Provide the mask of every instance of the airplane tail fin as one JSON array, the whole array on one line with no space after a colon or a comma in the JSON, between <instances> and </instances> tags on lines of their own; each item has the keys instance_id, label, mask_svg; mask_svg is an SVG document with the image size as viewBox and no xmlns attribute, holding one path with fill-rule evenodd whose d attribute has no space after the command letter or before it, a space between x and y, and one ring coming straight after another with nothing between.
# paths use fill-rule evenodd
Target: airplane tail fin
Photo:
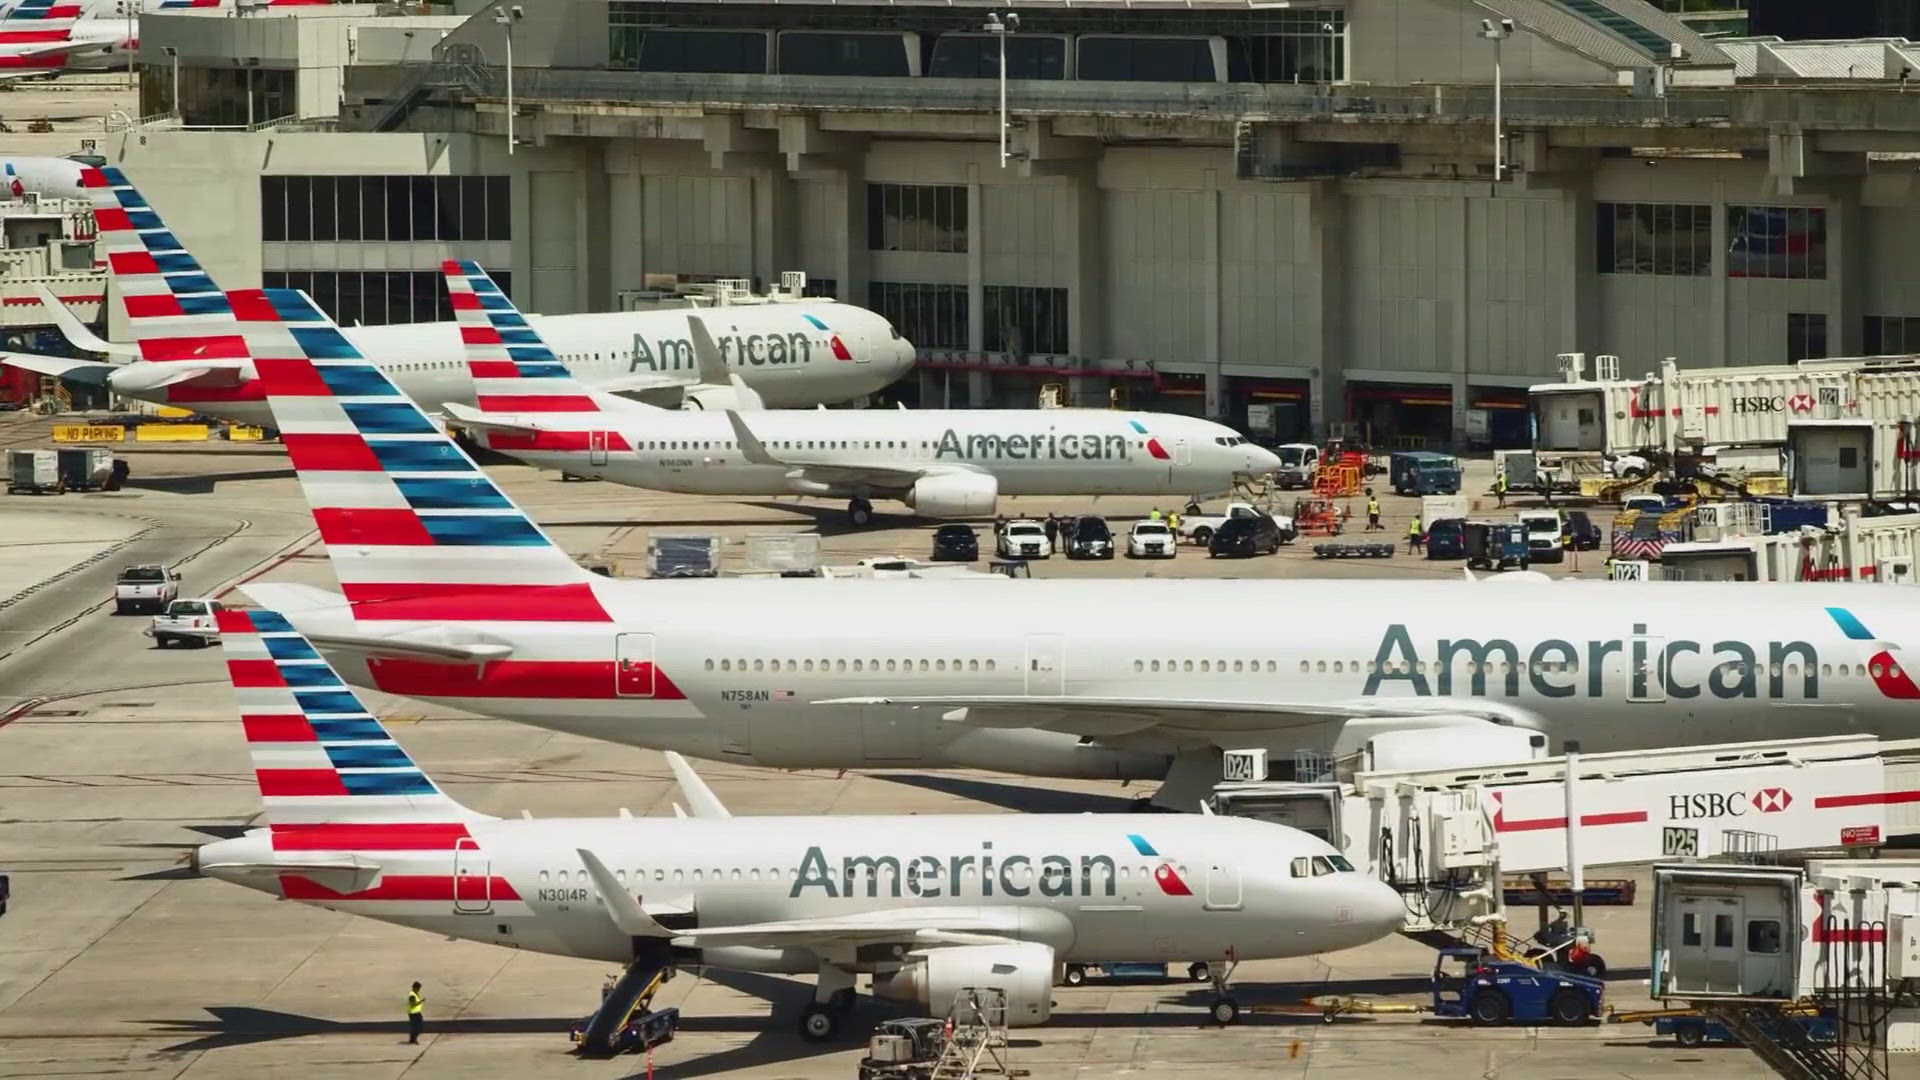
<instances>
[{"instance_id":1,"label":"airplane tail fin","mask_svg":"<svg viewBox=\"0 0 1920 1080\"><path fill-rule=\"evenodd\" d=\"M185 360L245 360L245 342L232 326L233 312L226 296L117 167L83 168L80 183L92 196L97 231L96 250L104 255L143 358L152 361Z\"/></svg>"},{"instance_id":2,"label":"airplane tail fin","mask_svg":"<svg viewBox=\"0 0 1920 1080\"><path fill-rule=\"evenodd\" d=\"M275 827L277 849L282 826L303 825L337 833L324 850L367 848L369 824L347 824L429 822L444 830L460 828L459 822L488 819L451 799L426 776L305 637L276 611L224 610L217 615L221 646L240 712L268 824ZM453 848L455 837L449 835L427 843L425 837L412 837L407 848ZM388 840L400 839L390 827Z\"/></svg>"},{"instance_id":3,"label":"airplane tail fin","mask_svg":"<svg viewBox=\"0 0 1920 1080\"><path fill-rule=\"evenodd\" d=\"M520 623L611 622L594 589L594 576L576 563L516 506L459 447L365 359L305 294L290 290L244 290L226 294L340 584L357 620L430 622L501 621Z\"/></svg>"},{"instance_id":4,"label":"airplane tail fin","mask_svg":"<svg viewBox=\"0 0 1920 1080\"><path fill-rule=\"evenodd\" d=\"M602 397L576 379L480 265L472 260L445 260L442 267L474 385L477 412L492 415L573 414L602 412Z\"/></svg>"},{"instance_id":5,"label":"airplane tail fin","mask_svg":"<svg viewBox=\"0 0 1920 1080\"><path fill-rule=\"evenodd\" d=\"M75 20L81 17L81 5L70 0L21 0L5 12L3 22L35 22L42 23L66 20ZM15 38L14 41L37 40ZM0 37L0 41L8 40Z\"/></svg>"}]
</instances>

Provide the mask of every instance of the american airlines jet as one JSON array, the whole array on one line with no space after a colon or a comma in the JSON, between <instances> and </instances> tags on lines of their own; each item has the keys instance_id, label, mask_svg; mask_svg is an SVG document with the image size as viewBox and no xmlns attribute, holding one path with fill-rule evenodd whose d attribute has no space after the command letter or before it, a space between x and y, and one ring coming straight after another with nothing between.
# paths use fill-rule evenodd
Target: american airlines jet
<instances>
[{"instance_id":1,"label":"american airlines jet","mask_svg":"<svg viewBox=\"0 0 1920 1080\"><path fill-rule=\"evenodd\" d=\"M683 310L526 317L518 334L535 332L595 391L696 408L747 409L807 406L848 402L888 386L913 366L914 349L884 318L868 310L828 300L804 300ZM234 336L206 331L225 307L219 288L118 169L96 170L99 187L84 188L95 200L98 238L139 347L102 342L45 292L41 300L76 347L117 356L119 363L13 353L0 354L0 361L47 374L100 382L122 396L195 410L241 423L271 424L260 384ZM348 328L342 333L414 399L432 411L475 401L459 327L453 322ZM695 353L694 322L702 323L713 348Z\"/></svg>"},{"instance_id":2,"label":"american airlines jet","mask_svg":"<svg viewBox=\"0 0 1920 1080\"><path fill-rule=\"evenodd\" d=\"M449 260L443 265L476 389L476 407L447 404L446 412L491 448L544 468L658 490L688 493L767 496L793 494L849 499L849 519L856 527L870 522L873 497L898 499L925 517L975 517L993 513L999 495L1209 495L1230 490L1238 480L1270 475L1279 465L1278 457L1218 423L1178 415L1086 409L1030 410L861 410L848 412L672 413L596 394L572 379L493 281L472 261ZM696 325L696 349L710 348Z\"/></svg>"},{"instance_id":3,"label":"american airlines jet","mask_svg":"<svg viewBox=\"0 0 1920 1080\"><path fill-rule=\"evenodd\" d=\"M1238 1013L1225 981L1238 960L1303 956L1363 945L1400 929L1406 912L1395 890L1356 871L1331 845L1292 828L1243 818L1088 815L951 815L733 818L679 756L668 755L693 816L678 818L497 819L453 801L423 772L304 638L279 613L229 610L218 614L221 639L265 813L247 833L202 846L190 856L193 870L276 896L458 938L626 965L628 970L584 1028L583 1045L602 1050L677 966L818 975L814 999L797 1019L809 1042L833 1038L864 974L874 996L944 1013L962 987L999 987L1007 992L1008 1022L1022 1027L1047 1022L1062 963L1205 961L1216 976L1212 1017L1227 1023Z\"/></svg>"}]
</instances>

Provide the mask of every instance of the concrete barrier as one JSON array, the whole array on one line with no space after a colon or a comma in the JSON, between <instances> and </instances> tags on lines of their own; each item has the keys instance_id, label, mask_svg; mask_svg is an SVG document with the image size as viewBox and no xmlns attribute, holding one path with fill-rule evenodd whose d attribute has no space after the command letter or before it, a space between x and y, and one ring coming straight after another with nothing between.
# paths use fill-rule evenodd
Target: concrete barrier
<instances>
[{"instance_id":1,"label":"concrete barrier","mask_svg":"<svg viewBox=\"0 0 1920 1080\"><path fill-rule=\"evenodd\" d=\"M126 439L126 427L118 425L58 424L52 427L52 440L57 443L88 442L120 442Z\"/></svg>"},{"instance_id":2,"label":"concrete barrier","mask_svg":"<svg viewBox=\"0 0 1920 1080\"><path fill-rule=\"evenodd\" d=\"M203 424L143 424L135 429L135 440L141 442L184 441L207 441L210 436L210 426Z\"/></svg>"},{"instance_id":3,"label":"concrete barrier","mask_svg":"<svg viewBox=\"0 0 1920 1080\"><path fill-rule=\"evenodd\" d=\"M230 425L226 431L226 438L230 441L236 441L255 442L264 440L264 429L258 426L236 425Z\"/></svg>"}]
</instances>

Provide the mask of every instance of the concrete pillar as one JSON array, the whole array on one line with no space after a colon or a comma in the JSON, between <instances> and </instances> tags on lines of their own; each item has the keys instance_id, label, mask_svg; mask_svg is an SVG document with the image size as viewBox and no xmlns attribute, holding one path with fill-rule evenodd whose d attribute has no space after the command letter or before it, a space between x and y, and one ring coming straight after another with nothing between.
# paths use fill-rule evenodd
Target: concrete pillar
<instances>
[{"instance_id":1,"label":"concrete pillar","mask_svg":"<svg viewBox=\"0 0 1920 1080\"><path fill-rule=\"evenodd\" d=\"M1599 294L1597 238L1597 213L1590 168L1557 174L1554 178L1561 185L1560 248L1568 252L1571 262L1558 277L1559 307L1561 315L1559 351L1593 352L1599 335ZM1597 166L1598 154L1585 154L1585 158Z\"/></svg>"},{"instance_id":2,"label":"concrete pillar","mask_svg":"<svg viewBox=\"0 0 1920 1080\"><path fill-rule=\"evenodd\" d=\"M1217 170L1206 170L1203 174L1202 220L1200 224L1202 245L1202 339L1201 359L1206 363L1205 380L1204 415L1212 419L1223 415L1224 383L1220 368L1223 311L1220 231L1222 227L1221 200Z\"/></svg>"},{"instance_id":3,"label":"concrete pillar","mask_svg":"<svg viewBox=\"0 0 1920 1080\"><path fill-rule=\"evenodd\" d=\"M577 202L579 217L576 229L578 254L576 262L575 310L597 312L612 310L611 253L613 231L605 226L611 219L607 154L609 139L581 139L575 155L580 194Z\"/></svg>"},{"instance_id":4,"label":"concrete pillar","mask_svg":"<svg viewBox=\"0 0 1920 1080\"><path fill-rule=\"evenodd\" d=\"M778 282L780 272L797 268L799 214L797 210L795 183L783 162L774 157L765 166L754 168L751 177L753 208L752 235L752 271L764 291Z\"/></svg>"},{"instance_id":5,"label":"concrete pillar","mask_svg":"<svg viewBox=\"0 0 1920 1080\"><path fill-rule=\"evenodd\" d=\"M1069 249L1067 273L1069 285L1069 352L1076 356L1093 358L1107 355L1103 332L1106 298L1104 243L1104 198L1098 183L1098 163L1090 163L1083 169L1077 170L1069 176L1069 201L1073 227L1073 242Z\"/></svg>"},{"instance_id":6,"label":"concrete pillar","mask_svg":"<svg viewBox=\"0 0 1920 1080\"><path fill-rule=\"evenodd\" d=\"M1310 406L1309 415L1312 438L1324 439L1329 421L1344 418L1346 348L1344 298L1345 198L1338 180L1323 180L1305 184L1307 198L1309 263L1313 271L1309 287L1311 331L1305 338L1309 346L1302 360L1313 372L1309 379Z\"/></svg>"},{"instance_id":7,"label":"concrete pillar","mask_svg":"<svg viewBox=\"0 0 1920 1080\"><path fill-rule=\"evenodd\" d=\"M844 216L842 233L846 238L835 272L841 301L866 307L870 270L866 183L863 160L848 156L840 173L841 208Z\"/></svg>"},{"instance_id":8,"label":"concrete pillar","mask_svg":"<svg viewBox=\"0 0 1920 1080\"><path fill-rule=\"evenodd\" d=\"M1711 250L1712 254L1711 277L1712 283L1711 296L1709 356L1704 361L1709 366L1725 366L1729 364L1728 323L1730 304L1730 280L1728 276L1728 256L1729 232L1727 220L1726 184L1717 179L1713 184L1711 207ZM1663 357L1647 357L1644 364L1631 364L1631 370L1652 370Z\"/></svg>"},{"instance_id":9,"label":"concrete pillar","mask_svg":"<svg viewBox=\"0 0 1920 1080\"><path fill-rule=\"evenodd\" d=\"M1862 180L1855 177L1838 177L1828 183L1827 232L1827 355L1832 356L1859 356L1864 350L1863 302L1868 272L1862 203Z\"/></svg>"},{"instance_id":10,"label":"concrete pillar","mask_svg":"<svg viewBox=\"0 0 1920 1080\"><path fill-rule=\"evenodd\" d=\"M968 318L968 349L974 353L985 350L984 251L983 195L978 164L968 164L966 193L968 214L967 272Z\"/></svg>"},{"instance_id":11,"label":"concrete pillar","mask_svg":"<svg viewBox=\"0 0 1920 1080\"><path fill-rule=\"evenodd\" d=\"M1450 302L1454 311L1450 338L1451 435L1454 445L1465 445L1467 426L1468 388L1476 358L1471 356L1471 325L1477 313L1471 287L1469 260L1469 234L1473 208L1471 196L1462 195L1454 199L1455 208L1449 223L1453 234L1447 257L1450 280ZM1500 185L1492 185L1488 203L1499 201ZM1487 215L1503 212L1504 207L1490 205L1486 209Z\"/></svg>"}]
</instances>

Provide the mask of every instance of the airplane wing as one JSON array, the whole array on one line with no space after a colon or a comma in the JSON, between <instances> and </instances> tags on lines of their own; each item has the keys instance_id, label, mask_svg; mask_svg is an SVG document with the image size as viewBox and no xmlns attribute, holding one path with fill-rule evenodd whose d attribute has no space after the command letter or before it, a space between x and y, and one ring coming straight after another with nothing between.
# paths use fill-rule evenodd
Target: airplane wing
<instances>
[{"instance_id":1,"label":"airplane wing","mask_svg":"<svg viewBox=\"0 0 1920 1080\"><path fill-rule=\"evenodd\" d=\"M120 366L95 360L52 356L40 354L6 351L0 353L0 362L45 375L59 376L83 382L105 385L106 377Z\"/></svg>"},{"instance_id":2,"label":"airplane wing","mask_svg":"<svg viewBox=\"0 0 1920 1080\"><path fill-rule=\"evenodd\" d=\"M818 482L831 484L863 483L892 488L907 488L922 477L935 472L974 472L970 467L950 464L931 467L911 467L883 461L857 462L809 460L803 453L775 455L753 433L739 413L729 409L727 416L746 461L755 464L788 468L793 474Z\"/></svg>"},{"instance_id":3,"label":"airplane wing","mask_svg":"<svg viewBox=\"0 0 1920 1080\"><path fill-rule=\"evenodd\" d=\"M1207 739L1225 735L1261 732L1364 719L1463 717L1528 727L1538 725L1533 713L1488 701L1456 698L1386 699L1364 702L1321 703L1247 700L1016 695L998 696L935 695L887 697L852 697L815 701L816 705L884 705L948 709L942 718L987 727L1040 728L1096 738L1154 732L1176 737Z\"/></svg>"},{"instance_id":4,"label":"airplane wing","mask_svg":"<svg viewBox=\"0 0 1920 1080\"><path fill-rule=\"evenodd\" d=\"M681 391L694 385L693 381L652 373L631 373L624 375L595 380L580 379L594 390L609 394L634 394L672 390Z\"/></svg>"},{"instance_id":5,"label":"airplane wing","mask_svg":"<svg viewBox=\"0 0 1920 1080\"><path fill-rule=\"evenodd\" d=\"M136 346L108 341L97 336L45 285L37 285L32 289L43 308L69 343L81 350L132 359L140 358L141 354Z\"/></svg>"},{"instance_id":6,"label":"airplane wing","mask_svg":"<svg viewBox=\"0 0 1920 1080\"><path fill-rule=\"evenodd\" d=\"M462 426L476 429L523 433L533 433L544 429L528 418L484 413L474 408L452 402L444 402L441 409L449 419Z\"/></svg>"}]
</instances>

